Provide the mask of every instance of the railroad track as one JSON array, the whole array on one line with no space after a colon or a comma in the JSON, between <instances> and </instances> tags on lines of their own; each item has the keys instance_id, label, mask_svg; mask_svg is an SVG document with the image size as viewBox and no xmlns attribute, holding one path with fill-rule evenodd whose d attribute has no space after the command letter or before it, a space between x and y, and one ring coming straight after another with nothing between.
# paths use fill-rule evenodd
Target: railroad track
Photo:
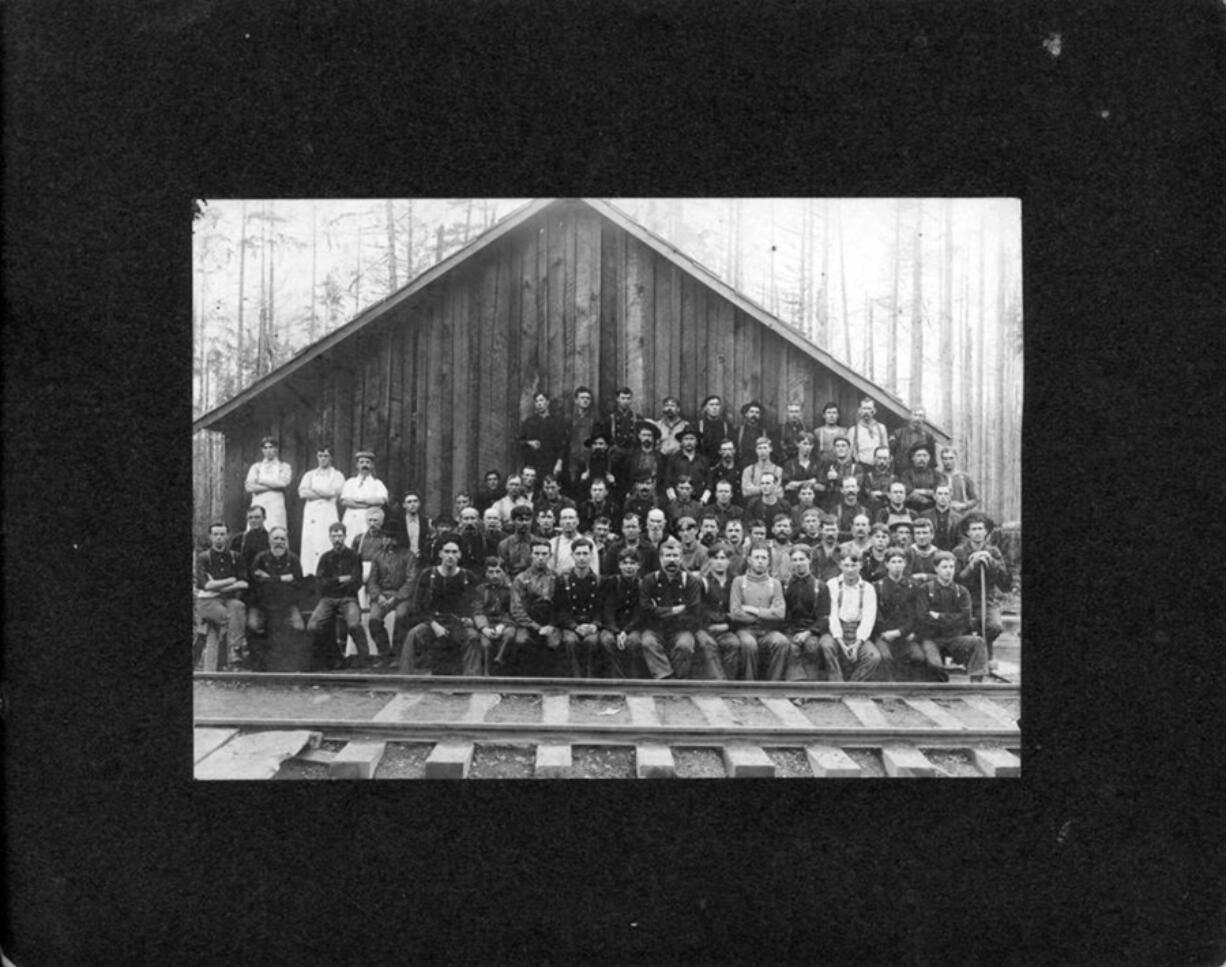
<instances>
[{"instance_id":1,"label":"railroad track","mask_svg":"<svg viewBox=\"0 0 1226 967\"><path fill-rule=\"evenodd\" d=\"M467 777L476 751L483 747L532 747L537 751L532 775L557 778L572 774L573 752L577 747L633 749L635 776L668 776L677 773L675 752L688 749L717 749L729 777L777 775L778 752L801 749L813 776L919 776L951 774L939 762L966 764L956 774L1006 776L1019 775L1017 716L1021 690L1014 684L748 682L466 678L350 673L199 673L195 674L196 728L216 743L206 760L238 734L291 733L348 744L336 754L345 769L320 751L306 756L329 767L329 774L373 776L388 743L433 744L424 772L426 777ZM360 755L373 762L368 769L349 767Z\"/></svg>"}]
</instances>

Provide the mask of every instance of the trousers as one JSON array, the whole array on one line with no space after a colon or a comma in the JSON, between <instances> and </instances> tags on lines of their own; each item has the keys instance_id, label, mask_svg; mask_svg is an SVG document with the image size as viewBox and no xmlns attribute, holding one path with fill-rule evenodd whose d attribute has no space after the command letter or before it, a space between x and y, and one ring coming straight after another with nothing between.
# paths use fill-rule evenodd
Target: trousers
<instances>
[{"instance_id":1,"label":"trousers","mask_svg":"<svg viewBox=\"0 0 1226 967\"><path fill-rule=\"evenodd\" d=\"M196 598L196 611L199 619L207 625L212 625L226 633L229 653L228 664L239 664L247 660L248 648L246 639L247 621L246 608L242 600L237 597Z\"/></svg>"},{"instance_id":2,"label":"trousers","mask_svg":"<svg viewBox=\"0 0 1226 967\"><path fill-rule=\"evenodd\" d=\"M847 658L841 646L835 642L833 636L826 634L821 637L820 646L829 681L841 682L849 679L854 682L868 681L876 674L882 660L881 653L871 641L862 642L854 659ZM854 633L849 637L844 635L844 643L849 644L854 640Z\"/></svg>"},{"instance_id":3,"label":"trousers","mask_svg":"<svg viewBox=\"0 0 1226 967\"><path fill-rule=\"evenodd\" d=\"M672 677L680 679L688 678L691 671L696 642L694 633L689 631L668 632L664 631L645 630L641 634L640 641L643 658L653 679L662 679Z\"/></svg>"}]
</instances>

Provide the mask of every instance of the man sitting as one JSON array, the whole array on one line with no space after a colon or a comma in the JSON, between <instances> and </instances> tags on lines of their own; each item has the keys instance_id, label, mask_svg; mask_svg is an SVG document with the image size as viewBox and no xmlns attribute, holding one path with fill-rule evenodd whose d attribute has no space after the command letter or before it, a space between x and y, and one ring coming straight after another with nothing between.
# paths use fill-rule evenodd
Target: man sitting
<instances>
[{"instance_id":1,"label":"man sitting","mask_svg":"<svg viewBox=\"0 0 1226 967\"><path fill-rule=\"evenodd\" d=\"M623 678L635 677L641 657L640 634L643 620L639 579L640 559L634 549L622 549L616 556L615 576L608 579L603 589L603 629L611 636L612 648L608 637L600 636L601 649L610 677Z\"/></svg>"},{"instance_id":2,"label":"man sitting","mask_svg":"<svg viewBox=\"0 0 1226 967\"><path fill-rule=\"evenodd\" d=\"M255 636L273 639L285 635L296 637L306 631L300 609L303 577L302 568L298 557L288 550L288 536L286 528L278 526L267 531L271 548L256 555L251 570L251 577L255 592L253 604L247 611L248 630ZM256 655L258 669L266 668L266 657Z\"/></svg>"},{"instance_id":3,"label":"man sitting","mask_svg":"<svg viewBox=\"0 0 1226 967\"><path fill-rule=\"evenodd\" d=\"M681 560L682 568L696 578L700 576L707 562L708 553L706 548L697 540L698 526L694 518L686 516L677 521L677 534L681 548Z\"/></svg>"},{"instance_id":4,"label":"man sitting","mask_svg":"<svg viewBox=\"0 0 1226 967\"><path fill-rule=\"evenodd\" d=\"M825 509L829 512L835 512L842 500L844 484L847 479L855 479L857 491L860 490L864 472L851 454L851 447L846 438L838 438L834 444L836 456L834 460L823 465L822 472L826 486L825 499Z\"/></svg>"},{"instance_id":5,"label":"man sitting","mask_svg":"<svg viewBox=\"0 0 1226 967\"><path fill-rule=\"evenodd\" d=\"M745 659L745 679L752 680L762 677L774 681L783 681L786 672L789 650L788 638L779 630L786 619L786 607L781 582L769 575L770 549L763 543L755 543L749 552L747 572L733 580L729 605L729 614L742 642Z\"/></svg>"},{"instance_id":6,"label":"man sitting","mask_svg":"<svg viewBox=\"0 0 1226 967\"><path fill-rule=\"evenodd\" d=\"M745 676L745 659L740 638L732 626L729 615L732 576L728 574L728 565L731 558L731 548L721 540L711 547L707 565L707 572L703 579L700 603L700 626L696 633L698 647L706 654L718 654L719 662L718 673L712 668L712 678L734 680Z\"/></svg>"},{"instance_id":7,"label":"man sitting","mask_svg":"<svg viewBox=\"0 0 1226 967\"><path fill-rule=\"evenodd\" d=\"M827 586L815 578L811 571L811 551L806 545L797 545L792 550L792 574L784 589L786 612L786 623L785 633L789 640L789 661L787 675L788 680L802 680L817 681L822 664L822 639L829 637L830 596Z\"/></svg>"},{"instance_id":8,"label":"man sitting","mask_svg":"<svg viewBox=\"0 0 1226 967\"><path fill-rule=\"evenodd\" d=\"M201 622L226 632L229 652L227 666L237 669L249 661L246 633L247 612L241 595L248 587L246 566L240 554L228 549L228 528L223 522L214 522L209 529L210 548L195 556L196 613Z\"/></svg>"},{"instance_id":9,"label":"man sitting","mask_svg":"<svg viewBox=\"0 0 1226 967\"><path fill-rule=\"evenodd\" d=\"M874 583L877 594L878 610L875 642L886 666L892 669L891 677L906 680L914 675L931 681L946 682L948 678L939 650L932 642L920 642L914 632L917 624L916 603L916 591L906 577L907 555L901 548L893 547L885 552L886 574Z\"/></svg>"},{"instance_id":10,"label":"man sitting","mask_svg":"<svg viewBox=\"0 0 1226 967\"><path fill-rule=\"evenodd\" d=\"M883 524L888 528L897 520L912 521L916 515L912 511L906 504L907 495L906 486L902 481L896 480L888 485L886 503L874 514L874 522Z\"/></svg>"},{"instance_id":11,"label":"man sitting","mask_svg":"<svg viewBox=\"0 0 1226 967\"><path fill-rule=\"evenodd\" d=\"M739 505L742 473L736 459L736 445L731 439L726 439L720 443L717 454L717 458L710 468L708 480L708 484L715 488L718 498L718 486L721 481L726 481L731 487L730 502Z\"/></svg>"},{"instance_id":12,"label":"man sitting","mask_svg":"<svg viewBox=\"0 0 1226 967\"><path fill-rule=\"evenodd\" d=\"M895 481L891 463L890 450L886 447L879 447L874 453L874 462L872 467L864 476L862 482L865 503L873 513L875 520L877 514L890 500L890 487ZM903 498L897 503L900 510L905 502L905 487L903 487Z\"/></svg>"},{"instance_id":13,"label":"man sitting","mask_svg":"<svg viewBox=\"0 0 1226 967\"><path fill-rule=\"evenodd\" d=\"M532 539L531 532L533 514L530 507L521 505L514 508L511 513L512 534L502 540L499 546L498 554L508 575L513 578L530 567L532 558Z\"/></svg>"},{"instance_id":14,"label":"man sitting","mask_svg":"<svg viewBox=\"0 0 1226 967\"><path fill-rule=\"evenodd\" d=\"M487 674L492 666L500 675L506 652L515 634L515 626L511 611L511 587L500 558L494 555L485 559L485 580L478 588L479 601L475 617L475 626L484 639L483 649ZM492 653L492 665L489 659Z\"/></svg>"},{"instance_id":15,"label":"man sitting","mask_svg":"<svg viewBox=\"0 0 1226 967\"><path fill-rule=\"evenodd\" d=\"M746 503L745 512L750 519L759 519L771 521L779 514L790 514L790 507L787 501L780 494L778 484L778 478L773 472L767 471L761 475L758 486L759 490L758 495L750 498Z\"/></svg>"},{"instance_id":16,"label":"man sitting","mask_svg":"<svg viewBox=\"0 0 1226 967\"><path fill-rule=\"evenodd\" d=\"M811 571L819 581L827 582L841 573L839 565L842 555L838 540L838 523L834 518L828 517L821 520L820 531L820 540L813 548Z\"/></svg>"},{"instance_id":17,"label":"man sitting","mask_svg":"<svg viewBox=\"0 0 1226 967\"><path fill-rule=\"evenodd\" d=\"M967 538L953 552L957 562L956 580L967 589L971 596L973 616L972 627L983 632L990 660L994 643L1003 631L1000 608L1000 592L1011 589L1011 576L1006 562L1000 549L987 543L989 520L983 513L973 512L962 521Z\"/></svg>"},{"instance_id":18,"label":"man sitting","mask_svg":"<svg viewBox=\"0 0 1226 967\"><path fill-rule=\"evenodd\" d=\"M913 525L913 545L907 550L908 562L908 572L913 585L935 574L936 555L939 550L932 541L933 533L932 522L926 518L918 518Z\"/></svg>"},{"instance_id":19,"label":"man sitting","mask_svg":"<svg viewBox=\"0 0 1226 967\"><path fill-rule=\"evenodd\" d=\"M532 565L513 579L511 608L517 629L514 641L514 660L517 671L528 670L528 674L563 675L573 667L573 655L563 662L559 662L558 651L562 643L561 630L556 623L554 600L556 591L556 577L549 565L551 550L549 542L540 538L532 538Z\"/></svg>"},{"instance_id":20,"label":"man sitting","mask_svg":"<svg viewBox=\"0 0 1226 967\"><path fill-rule=\"evenodd\" d=\"M670 501L678 499L678 483L683 478L690 480L692 497L700 503L705 503L711 495L708 479L709 467L706 457L697 452L697 431L692 425L686 424L680 432L680 449L666 460L665 483L666 495Z\"/></svg>"},{"instance_id":21,"label":"man sitting","mask_svg":"<svg viewBox=\"0 0 1226 967\"><path fill-rule=\"evenodd\" d=\"M366 584L367 597L370 602L368 620L370 638L376 649L383 657L382 662L376 657L374 664L396 665L403 650L403 643L409 631L417 573L410 560L408 548L389 536L371 562L371 569ZM393 640L389 640L385 622L388 616L393 616Z\"/></svg>"},{"instance_id":22,"label":"man sitting","mask_svg":"<svg viewBox=\"0 0 1226 967\"><path fill-rule=\"evenodd\" d=\"M589 539L578 536L570 546L570 554L573 558L572 567L557 577L555 596L556 625L561 629L562 646L570 662L570 675L577 678L593 678L597 656L612 645L612 634L601 629L603 605L600 576L592 569L592 545ZM601 639L606 635L610 639L602 643Z\"/></svg>"},{"instance_id":23,"label":"man sitting","mask_svg":"<svg viewBox=\"0 0 1226 967\"><path fill-rule=\"evenodd\" d=\"M681 568L681 546L674 538L668 538L660 547L660 570L645 577L641 586L641 604L645 625L641 638L642 655L653 679L677 678L684 679L690 676L696 642L694 634L696 630L701 583Z\"/></svg>"},{"instance_id":24,"label":"man sitting","mask_svg":"<svg viewBox=\"0 0 1226 967\"><path fill-rule=\"evenodd\" d=\"M822 642L823 659L830 681L869 681L877 674L881 661L881 654L871 640L872 632L876 623L877 602L875 588L861 579L862 560L859 554L853 553L844 556L840 562L841 575L827 583L831 602L829 638Z\"/></svg>"},{"instance_id":25,"label":"man sitting","mask_svg":"<svg viewBox=\"0 0 1226 967\"><path fill-rule=\"evenodd\" d=\"M859 499L860 487L858 479L854 477L848 477L843 480L841 487L842 499L833 514L837 526L840 543L852 539L852 526L856 517L862 515L869 518L868 509L861 504Z\"/></svg>"},{"instance_id":26,"label":"man sitting","mask_svg":"<svg viewBox=\"0 0 1226 967\"><path fill-rule=\"evenodd\" d=\"M609 496L608 486L604 479L597 479L592 481L589 490L589 498L579 505L579 530L583 533L590 533L597 518L602 516L607 517L611 520L617 516L617 510L613 501Z\"/></svg>"},{"instance_id":27,"label":"man sitting","mask_svg":"<svg viewBox=\"0 0 1226 967\"><path fill-rule=\"evenodd\" d=\"M940 550L936 556L937 577L921 584L915 591L917 622L915 633L926 655L934 648L965 664L971 682L981 682L988 671L987 645L982 637L971 634L971 598L967 589L955 582L957 562L953 554Z\"/></svg>"},{"instance_id":28,"label":"man sitting","mask_svg":"<svg viewBox=\"0 0 1226 967\"><path fill-rule=\"evenodd\" d=\"M345 546L346 526L339 522L329 526L329 537L333 546L321 556L316 574L320 597L307 623L307 630L314 638L316 665L331 669L335 669L346 663L342 647L338 645L334 632L336 616L341 615L357 649L357 661L350 664L367 665L371 661L365 629L361 626L361 613L358 601L358 591L362 584L362 560L354 550Z\"/></svg>"},{"instance_id":29,"label":"man sitting","mask_svg":"<svg viewBox=\"0 0 1226 967\"><path fill-rule=\"evenodd\" d=\"M703 510L703 506L694 496L694 489L689 475L683 474L676 478L674 485L671 489L676 496L669 503L665 509L668 526L675 529L680 519L688 517L697 520Z\"/></svg>"},{"instance_id":30,"label":"man sitting","mask_svg":"<svg viewBox=\"0 0 1226 967\"><path fill-rule=\"evenodd\" d=\"M452 537L444 539L439 549L440 563L423 571L418 578L417 598L419 612L426 620L411 630L402 649L400 667L401 673L412 674L416 665L424 663L434 674L450 674L458 652L461 675L478 676L484 674L485 660L484 638L477 628L478 580L471 572L459 566L461 552L458 540Z\"/></svg>"}]
</instances>

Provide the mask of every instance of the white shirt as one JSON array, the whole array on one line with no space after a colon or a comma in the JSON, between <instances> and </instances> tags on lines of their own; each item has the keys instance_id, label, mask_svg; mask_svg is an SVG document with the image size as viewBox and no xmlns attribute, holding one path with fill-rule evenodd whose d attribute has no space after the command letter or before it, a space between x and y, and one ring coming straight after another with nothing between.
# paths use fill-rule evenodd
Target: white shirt
<instances>
[{"instance_id":1,"label":"white shirt","mask_svg":"<svg viewBox=\"0 0 1226 967\"><path fill-rule=\"evenodd\" d=\"M855 639L863 641L869 640L876 621L877 605L875 588L868 582L860 578L855 585L846 585L841 576L830 579L827 583L831 598L830 633L837 643L843 641L843 626L856 625Z\"/></svg>"}]
</instances>

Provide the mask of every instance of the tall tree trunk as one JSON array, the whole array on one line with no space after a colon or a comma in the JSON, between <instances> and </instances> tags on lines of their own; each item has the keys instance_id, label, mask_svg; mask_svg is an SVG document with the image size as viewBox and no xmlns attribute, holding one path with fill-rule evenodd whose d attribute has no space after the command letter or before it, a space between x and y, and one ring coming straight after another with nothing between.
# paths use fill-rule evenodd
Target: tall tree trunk
<instances>
[{"instance_id":1,"label":"tall tree trunk","mask_svg":"<svg viewBox=\"0 0 1226 967\"><path fill-rule=\"evenodd\" d=\"M818 319L819 345L833 352L833 337L831 333L829 305L830 306L829 292L830 230L831 213L829 199L823 199L819 207L822 222L821 245L821 262L816 301L816 311Z\"/></svg>"},{"instance_id":2,"label":"tall tree trunk","mask_svg":"<svg viewBox=\"0 0 1226 967\"><path fill-rule=\"evenodd\" d=\"M268 218L261 218L260 271L258 331L254 364L254 376L256 380L263 375L263 362L267 351L268 269Z\"/></svg>"},{"instance_id":3,"label":"tall tree trunk","mask_svg":"<svg viewBox=\"0 0 1226 967\"><path fill-rule=\"evenodd\" d=\"M237 330L235 354L235 363L237 375L236 385L240 390L243 385L242 372L245 348L244 343L244 335L245 269L247 245L247 225L246 200L240 202L239 257L239 271L237 313Z\"/></svg>"},{"instance_id":4,"label":"tall tree trunk","mask_svg":"<svg viewBox=\"0 0 1226 967\"><path fill-rule=\"evenodd\" d=\"M939 348L941 373L940 380L941 397L940 402L941 419L946 426L952 426L954 376L952 303L954 246L953 239L953 201L947 198L941 201L944 226L943 241L943 257L941 267L941 295Z\"/></svg>"},{"instance_id":5,"label":"tall tree trunk","mask_svg":"<svg viewBox=\"0 0 1226 967\"><path fill-rule=\"evenodd\" d=\"M806 199L801 202L801 215L799 273L797 297L794 309L793 320L795 327L803 334L811 337L811 327L809 323L810 301L813 221L812 214L812 199Z\"/></svg>"},{"instance_id":6,"label":"tall tree trunk","mask_svg":"<svg viewBox=\"0 0 1226 967\"><path fill-rule=\"evenodd\" d=\"M924 365L923 285L923 200L916 199L916 216L912 252L911 336L911 355L909 379L909 398L913 407L923 405Z\"/></svg>"},{"instance_id":7,"label":"tall tree trunk","mask_svg":"<svg viewBox=\"0 0 1226 967\"><path fill-rule=\"evenodd\" d=\"M985 451L989 432L985 402L985 347L984 342L986 310L986 250L987 238L985 217L981 214L979 240L978 309L973 327L975 339L975 352L974 373L975 379L974 422L977 444L974 459L975 472L974 477L985 494L989 494L989 482L985 476L987 464ZM984 500L986 510L987 496Z\"/></svg>"},{"instance_id":8,"label":"tall tree trunk","mask_svg":"<svg viewBox=\"0 0 1226 967\"><path fill-rule=\"evenodd\" d=\"M959 449L963 468L974 477L971 461L973 456L973 429L976 419L974 407L974 375L973 336L971 318L971 278L969 258L963 276L960 327L961 392L957 412Z\"/></svg>"},{"instance_id":9,"label":"tall tree trunk","mask_svg":"<svg viewBox=\"0 0 1226 967\"><path fill-rule=\"evenodd\" d=\"M895 227L893 257L893 281L887 341L887 362L886 385L891 392L897 394L898 390L898 367L897 363L898 345L898 321L900 310L900 296L902 248L901 240L902 226L902 199L895 201Z\"/></svg>"},{"instance_id":10,"label":"tall tree trunk","mask_svg":"<svg viewBox=\"0 0 1226 967\"><path fill-rule=\"evenodd\" d=\"M876 363L874 349L874 306L872 297L866 294L865 301L865 317L866 321L865 330L864 362L863 369L869 376L870 380L876 382Z\"/></svg>"},{"instance_id":11,"label":"tall tree trunk","mask_svg":"<svg viewBox=\"0 0 1226 967\"><path fill-rule=\"evenodd\" d=\"M405 263L406 267L406 281L415 279L414 262L414 216L412 199L406 203L406 245L405 249L406 253Z\"/></svg>"},{"instance_id":12,"label":"tall tree trunk","mask_svg":"<svg viewBox=\"0 0 1226 967\"><path fill-rule=\"evenodd\" d=\"M998 239L997 278L998 288L996 304L997 314L997 323L994 330L996 337L996 360L993 391L994 424L996 431L993 435L993 475L995 479L996 506L998 513L1004 513L1005 505L1011 496L1006 466L1009 441L1006 411L1006 399L1007 361L1010 354L1009 339L1011 325L1010 312L1008 257L1005 233L1001 230L1003 222L998 202L995 210Z\"/></svg>"},{"instance_id":13,"label":"tall tree trunk","mask_svg":"<svg viewBox=\"0 0 1226 967\"><path fill-rule=\"evenodd\" d=\"M443 260L445 251L444 240L444 227L440 224L437 229L436 238L436 263Z\"/></svg>"},{"instance_id":14,"label":"tall tree trunk","mask_svg":"<svg viewBox=\"0 0 1226 967\"><path fill-rule=\"evenodd\" d=\"M733 288L740 290L743 286L743 233L742 228L743 200L739 198L729 199L729 222L726 276Z\"/></svg>"},{"instance_id":15,"label":"tall tree trunk","mask_svg":"<svg viewBox=\"0 0 1226 967\"><path fill-rule=\"evenodd\" d=\"M267 329L266 344L266 357L264 361L264 372L269 372L276 366L277 340L275 302L275 254L277 241L273 202L269 202L269 211L268 295Z\"/></svg>"},{"instance_id":16,"label":"tall tree trunk","mask_svg":"<svg viewBox=\"0 0 1226 967\"><path fill-rule=\"evenodd\" d=\"M395 223L392 199L385 200L386 232L388 251L388 293L390 294L396 291L399 287L397 272L395 237Z\"/></svg>"},{"instance_id":17,"label":"tall tree trunk","mask_svg":"<svg viewBox=\"0 0 1226 967\"><path fill-rule=\"evenodd\" d=\"M467 201L465 215L464 236L463 236L465 244L472 236L472 220L474 200L470 197Z\"/></svg>"},{"instance_id":18,"label":"tall tree trunk","mask_svg":"<svg viewBox=\"0 0 1226 967\"><path fill-rule=\"evenodd\" d=\"M310 307L309 342L313 344L319 337L319 331L317 303L318 231L317 223L318 219L316 202L311 202L311 285L309 301Z\"/></svg>"},{"instance_id":19,"label":"tall tree trunk","mask_svg":"<svg viewBox=\"0 0 1226 967\"><path fill-rule=\"evenodd\" d=\"M848 365L852 364L851 328L848 306L845 265L844 224L842 218L842 204L839 200L835 205L839 251L840 285L842 316L842 326L844 341L844 357Z\"/></svg>"}]
</instances>

